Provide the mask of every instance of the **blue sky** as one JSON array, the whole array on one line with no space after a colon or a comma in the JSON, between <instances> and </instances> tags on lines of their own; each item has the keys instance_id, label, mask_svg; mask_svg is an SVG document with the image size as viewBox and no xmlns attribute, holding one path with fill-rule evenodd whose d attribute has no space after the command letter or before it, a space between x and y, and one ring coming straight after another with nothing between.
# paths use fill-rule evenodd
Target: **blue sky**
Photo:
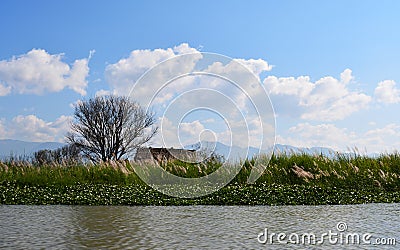
<instances>
[{"instance_id":1,"label":"blue sky","mask_svg":"<svg viewBox=\"0 0 400 250\"><path fill-rule=\"evenodd\" d=\"M113 65L122 65L124 59L138 65L129 65L134 72L140 66L147 65L143 58L158 58L161 52L164 56L180 54L173 48L218 53L234 58L248 60L261 59L265 68L257 74L270 95L276 114L276 126L277 142L297 146L325 146L343 150L357 146L361 151L382 152L400 148L400 120L398 114L400 103L400 22L399 1L166 1L2 1L0 5L1 38L0 43L0 138L5 138L35 141L62 141L73 111L72 104L80 99L92 97L100 91L119 92L122 88L115 79L124 80L127 72L113 71ZM190 126L198 125L199 129L205 126L193 115L190 121L184 121ZM139 56L133 61L132 51L149 50L149 54Z\"/></svg>"}]
</instances>

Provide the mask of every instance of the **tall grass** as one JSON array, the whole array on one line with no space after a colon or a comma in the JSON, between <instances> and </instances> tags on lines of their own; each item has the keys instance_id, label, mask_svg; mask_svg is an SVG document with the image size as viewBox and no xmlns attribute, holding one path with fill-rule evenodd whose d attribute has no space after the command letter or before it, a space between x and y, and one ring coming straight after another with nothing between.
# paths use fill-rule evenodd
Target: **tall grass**
<instances>
[{"instance_id":1,"label":"tall grass","mask_svg":"<svg viewBox=\"0 0 400 250\"><path fill-rule=\"evenodd\" d=\"M19 162L12 161L8 162L0 162L0 182L3 181L13 182L18 184L35 185L62 185L85 184L104 184L127 185L135 183L139 184L143 183L141 181L131 168L129 163L113 162L98 164L81 164L77 165L59 164L48 164L39 166L28 162Z\"/></svg>"},{"instance_id":2,"label":"tall grass","mask_svg":"<svg viewBox=\"0 0 400 250\"><path fill-rule=\"evenodd\" d=\"M247 179L255 163L255 159L244 161L242 169L229 185L215 193L198 199L183 199L168 197L157 192L146 185L136 174L133 166L134 162L110 162L98 164L51 164L39 165L24 161L11 160L4 162L0 162L0 203L7 204L95 204L99 205L114 204L141 205L226 204L274 204L278 205L287 204L343 204L373 202L400 202L400 157L398 153L380 155L379 157L368 157L355 154L351 155L338 154L334 157L328 157L321 155L296 154L290 155L273 155L269 162L265 159L260 162L268 167L254 185L247 184ZM217 161L210 161L205 163L195 164L186 163L177 161L163 165L164 169L175 175L188 178L200 177L212 173L223 165ZM134 165L145 170L152 170L148 164Z\"/></svg>"},{"instance_id":3,"label":"tall grass","mask_svg":"<svg viewBox=\"0 0 400 250\"><path fill-rule=\"evenodd\" d=\"M297 154L289 155L284 154L273 155L269 161L265 160L260 164L268 164L265 171L257 181L256 184L270 185L274 184L285 185L308 185L325 187L332 186L347 188L379 188L387 190L400 190L400 156L397 152L392 154L383 154L378 157L370 157L358 155L349 155L339 154L334 157L329 157L322 155ZM0 163L0 181L10 181L22 184L29 184L42 185L53 184L68 185L78 183L104 183L120 185L143 184L134 171L132 167L133 162L110 162L99 164L78 164L74 165L60 164L37 165L24 161L9 161ZM163 165L164 169L175 175L188 178L200 177L211 173L223 165L219 162L213 161L202 163L188 163L176 161ZM254 159L244 161L242 169L238 175L233 179L232 183L246 185L248 177L255 163ZM145 163L139 167L147 168Z\"/></svg>"},{"instance_id":4,"label":"tall grass","mask_svg":"<svg viewBox=\"0 0 400 250\"><path fill-rule=\"evenodd\" d=\"M257 183L273 184L271 183L292 185L296 184L321 186L322 187L333 186L345 188L381 188L387 190L400 190L400 156L397 152L392 154L383 154L378 157L370 157L359 155L352 155L338 154L332 158L322 155L315 155L311 156L306 154L284 155L277 156L273 155L266 170Z\"/></svg>"}]
</instances>

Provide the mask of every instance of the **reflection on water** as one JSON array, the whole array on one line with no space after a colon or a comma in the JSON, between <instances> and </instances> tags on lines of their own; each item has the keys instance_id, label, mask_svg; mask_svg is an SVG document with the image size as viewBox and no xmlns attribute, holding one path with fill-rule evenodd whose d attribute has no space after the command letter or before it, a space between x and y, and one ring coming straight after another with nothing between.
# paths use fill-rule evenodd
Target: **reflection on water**
<instances>
[{"instance_id":1,"label":"reflection on water","mask_svg":"<svg viewBox=\"0 0 400 250\"><path fill-rule=\"evenodd\" d=\"M78 248L107 249L211 249L286 249L289 245L272 244L262 245L257 240L257 236L267 228L269 232L282 233L300 233L312 232L318 234L326 233L330 230L334 231L338 222L345 222L348 227L347 231L354 233L369 233L376 237L387 237L396 238L399 246L400 242L399 226L400 222L400 204L369 204L365 205L335 206L281 206L277 207L259 206L204 206L160 207L152 206L148 207L106 206L0 206L0 248L21 248L25 249L46 248L74 249ZM330 249L334 246L328 244L310 247L319 249ZM308 248L304 245L293 245L289 246L299 249ZM350 249L357 249L361 246L351 245L345 245ZM364 244L363 249L369 249ZM393 245L388 248L396 249ZM338 249L345 247L341 245Z\"/></svg>"}]
</instances>

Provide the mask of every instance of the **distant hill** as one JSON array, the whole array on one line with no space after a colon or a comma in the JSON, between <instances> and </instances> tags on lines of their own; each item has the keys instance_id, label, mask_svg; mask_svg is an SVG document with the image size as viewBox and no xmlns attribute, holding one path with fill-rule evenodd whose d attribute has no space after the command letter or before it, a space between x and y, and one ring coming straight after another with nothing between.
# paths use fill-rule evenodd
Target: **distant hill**
<instances>
[{"instance_id":1,"label":"distant hill","mask_svg":"<svg viewBox=\"0 0 400 250\"><path fill-rule=\"evenodd\" d=\"M0 140L0 159L6 159L10 157L10 156L17 157L29 156L33 155L33 153L38 151L41 150L47 149L51 150L59 148L67 144L56 142L31 142L16 140L6 139L2 139L4 140Z\"/></svg>"},{"instance_id":2,"label":"distant hill","mask_svg":"<svg viewBox=\"0 0 400 250\"><path fill-rule=\"evenodd\" d=\"M222 143L218 142L214 143L212 142L202 141L204 142L193 144L194 145L189 145L184 148L189 149L199 149L200 147L205 148L209 151L212 151L216 153L225 157L226 160L229 157L234 160L238 159L242 159L246 157L247 152L247 158L251 158L264 152L262 151L260 152L258 148L253 147L249 147L248 151L244 148L236 146L231 147ZM276 144L274 148L274 153L277 154L287 154L287 155L304 153L307 154L322 154L326 156L334 156L335 151L329 148L323 147L318 147L304 148L296 147L288 145Z\"/></svg>"},{"instance_id":3,"label":"distant hill","mask_svg":"<svg viewBox=\"0 0 400 250\"><path fill-rule=\"evenodd\" d=\"M332 156L337 152L333 150L333 149L325 147L314 147L308 148L300 147L296 147L288 145L276 144L274 150L275 154L291 154L296 153L294 154L300 153L311 154L309 155L316 154L321 154L327 156Z\"/></svg>"},{"instance_id":4,"label":"distant hill","mask_svg":"<svg viewBox=\"0 0 400 250\"><path fill-rule=\"evenodd\" d=\"M65 143L53 142L30 142L17 140L5 139L0 141L0 159L6 159L12 156L16 157L31 156L37 151L46 149L53 150L65 146ZM288 145L276 144L274 150L274 154L288 154L288 155L297 153L316 154L321 154L328 156L333 156L335 152L331 149L323 147L301 148ZM236 146L229 147L229 146L219 142L216 142L214 152L225 157L227 159L230 151L230 159L242 159L246 157L246 149ZM247 157L252 158L260 153L258 149L254 147L249 147ZM204 148L212 149L215 143L211 142L203 141L201 146ZM187 145L185 149L198 149L201 144L197 143L192 145Z\"/></svg>"}]
</instances>

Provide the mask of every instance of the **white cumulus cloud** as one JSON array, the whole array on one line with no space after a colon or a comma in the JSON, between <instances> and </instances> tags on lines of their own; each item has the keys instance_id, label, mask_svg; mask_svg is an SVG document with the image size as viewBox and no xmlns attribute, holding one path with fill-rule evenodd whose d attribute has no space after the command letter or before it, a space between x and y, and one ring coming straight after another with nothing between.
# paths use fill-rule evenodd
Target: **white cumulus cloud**
<instances>
[{"instance_id":1,"label":"white cumulus cloud","mask_svg":"<svg viewBox=\"0 0 400 250\"><path fill-rule=\"evenodd\" d=\"M234 59L238 62L249 68L256 76L259 76L259 74L265 71L269 71L272 69L272 65L269 65L268 62L262 59L247 59L249 60L243 59Z\"/></svg>"},{"instance_id":2,"label":"white cumulus cloud","mask_svg":"<svg viewBox=\"0 0 400 250\"><path fill-rule=\"evenodd\" d=\"M274 76L268 76L264 81L264 83L267 87L271 95L290 95L300 97L298 98L303 99L308 96L314 87L314 84L310 80L310 76L301 76L296 78L294 77L283 77L279 78Z\"/></svg>"},{"instance_id":3,"label":"white cumulus cloud","mask_svg":"<svg viewBox=\"0 0 400 250\"><path fill-rule=\"evenodd\" d=\"M70 122L73 117L67 116L61 116L54 121L48 122L34 115L30 115L24 116L20 115L15 117L10 121L3 119L0 123L0 136L5 139L9 139L9 138L22 140L29 141L44 142L51 141L57 141L62 142L66 133L67 133L70 127Z\"/></svg>"},{"instance_id":4,"label":"white cumulus cloud","mask_svg":"<svg viewBox=\"0 0 400 250\"><path fill-rule=\"evenodd\" d=\"M291 127L286 135L277 135L277 143L291 145L301 147L308 147L321 146L326 147L343 152L349 150L357 150L361 153L375 153L392 152L400 147L400 125L391 123L379 128L370 129L365 132L352 131L350 128L341 128L334 124L318 124L314 125L309 123L300 123Z\"/></svg>"},{"instance_id":5,"label":"white cumulus cloud","mask_svg":"<svg viewBox=\"0 0 400 250\"><path fill-rule=\"evenodd\" d=\"M149 50L135 50L130 53L129 57L121 59L116 63L107 66L105 74L111 90L118 94L129 94L133 86L134 89L130 96L144 106L151 106L159 116L163 117L164 124L162 128L163 133L170 135L163 137L168 139L167 145L177 145L179 140L176 129L181 119L186 113L199 108L212 110L231 123L242 125L237 127L231 126L234 131L214 134L204 132L202 136L216 135L218 139L225 138L230 138L230 133L234 134L236 138L243 135L243 138L235 140L237 144L242 143L247 145L251 143L256 145L261 144L260 130L271 134L272 128L265 123L272 121L272 109L264 89L259 80L260 74L273 68L264 59L231 59L214 55L201 55L197 49L192 48L186 43L172 48ZM181 123L182 140L186 143L185 137L191 140L198 140L199 131L204 129L198 121L192 124ZM245 120L253 120L261 115L266 118L258 122L264 123L263 127L252 128L249 139ZM138 83L137 80L150 68L152 74L146 74ZM173 59L152 69L155 65L173 57ZM194 53L193 56L187 56L175 57L188 53ZM204 74L186 74L190 72L203 72ZM152 142L161 141L156 138Z\"/></svg>"},{"instance_id":6,"label":"white cumulus cloud","mask_svg":"<svg viewBox=\"0 0 400 250\"><path fill-rule=\"evenodd\" d=\"M332 124L321 124L313 125L309 123L300 123L296 125L291 127L288 132L288 136L284 138L281 136L277 136L277 143L297 146L302 147L311 147L316 146L329 147L335 150L342 150L349 146L350 147L355 145L349 145L346 143L351 143L352 139L356 136L344 128L339 128Z\"/></svg>"},{"instance_id":7,"label":"white cumulus cloud","mask_svg":"<svg viewBox=\"0 0 400 250\"><path fill-rule=\"evenodd\" d=\"M180 129L184 132L190 135L197 135L201 133L205 128L203 124L198 120L196 120L192 122L184 122L180 123Z\"/></svg>"},{"instance_id":8,"label":"white cumulus cloud","mask_svg":"<svg viewBox=\"0 0 400 250\"><path fill-rule=\"evenodd\" d=\"M378 102L389 104L399 103L400 101L400 89L396 88L396 84L395 81L391 80L384 80L386 81L379 82L377 87L376 88L374 93L376 98Z\"/></svg>"},{"instance_id":9,"label":"white cumulus cloud","mask_svg":"<svg viewBox=\"0 0 400 250\"><path fill-rule=\"evenodd\" d=\"M1 83L0 86L0 96L5 96L11 93L11 86L7 86L7 87L2 85Z\"/></svg>"},{"instance_id":10,"label":"white cumulus cloud","mask_svg":"<svg viewBox=\"0 0 400 250\"><path fill-rule=\"evenodd\" d=\"M112 92L108 90L101 89L101 90L96 91L95 96L106 96L112 94Z\"/></svg>"},{"instance_id":11,"label":"white cumulus cloud","mask_svg":"<svg viewBox=\"0 0 400 250\"><path fill-rule=\"evenodd\" d=\"M354 77L352 75L352 70L347 68L347 69L344 70L340 75L341 81L346 84L350 82L350 81L354 79Z\"/></svg>"},{"instance_id":12,"label":"white cumulus cloud","mask_svg":"<svg viewBox=\"0 0 400 250\"><path fill-rule=\"evenodd\" d=\"M309 76L301 76L296 78L292 77L283 77L279 78L274 76L270 76L264 79L264 83L266 88L269 92L274 102L275 109L279 115L283 113L290 116L300 117L307 120L332 121L344 119L353 113L358 111L367 107L372 98L366 94L350 90L347 85L353 78L351 75L351 70L347 69L341 74L341 80L337 79L331 76L324 77L314 82L311 81Z\"/></svg>"},{"instance_id":13,"label":"white cumulus cloud","mask_svg":"<svg viewBox=\"0 0 400 250\"><path fill-rule=\"evenodd\" d=\"M190 76L176 79L167 85L163 85L166 81L176 77L183 73L189 72L192 70L197 71L196 64L202 57L199 50L191 47L186 42L172 48L148 50L133 50L127 58L122 58L117 62L106 67L105 74L106 79L110 86L112 91L117 94L129 94L138 79L148 70L152 68L161 62L176 56L191 53L199 53L199 56L186 57L182 57L172 64L164 64L158 67L151 75L151 81L147 81L147 78L141 80L141 86L145 84L145 87L137 87L132 94L137 100L144 96L151 96L157 93L156 102L164 102L169 100L175 95L183 92L188 89L192 89L196 81L196 77ZM226 65L219 63L212 64L205 71L215 73L228 74L236 81L245 82L249 82L249 73L243 75L243 65L258 78L262 72L271 70L272 66L262 59L235 59L235 63L232 62ZM220 79L209 77L206 85L204 80L198 87L216 88L221 89ZM228 95L236 89L231 86L222 90ZM239 65L242 69L237 69Z\"/></svg>"},{"instance_id":14,"label":"white cumulus cloud","mask_svg":"<svg viewBox=\"0 0 400 250\"><path fill-rule=\"evenodd\" d=\"M121 94L125 95L129 93L136 82L142 75L144 73L161 62L178 55L199 52L195 49L191 47L187 43L183 43L173 48L161 49L148 50L150 49L142 50L133 50L127 58L120 59L117 63L111 64L106 67L105 74L106 79L116 94ZM182 62L179 66L183 68L187 67L192 68L195 62ZM151 86L147 86L149 90L152 91ZM170 73L179 73L179 68L177 72L169 72ZM168 72L168 68L164 71Z\"/></svg>"},{"instance_id":15,"label":"white cumulus cloud","mask_svg":"<svg viewBox=\"0 0 400 250\"><path fill-rule=\"evenodd\" d=\"M69 88L82 95L86 95L86 88L88 83L86 79L89 72L88 62L90 58L81 59L77 59L71 66L62 61L64 54L50 54L42 49L33 49L27 53L7 60L0 61L0 95L5 95L13 92L21 94L42 94L46 92L59 92L65 88Z\"/></svg>"}]
</instances>

